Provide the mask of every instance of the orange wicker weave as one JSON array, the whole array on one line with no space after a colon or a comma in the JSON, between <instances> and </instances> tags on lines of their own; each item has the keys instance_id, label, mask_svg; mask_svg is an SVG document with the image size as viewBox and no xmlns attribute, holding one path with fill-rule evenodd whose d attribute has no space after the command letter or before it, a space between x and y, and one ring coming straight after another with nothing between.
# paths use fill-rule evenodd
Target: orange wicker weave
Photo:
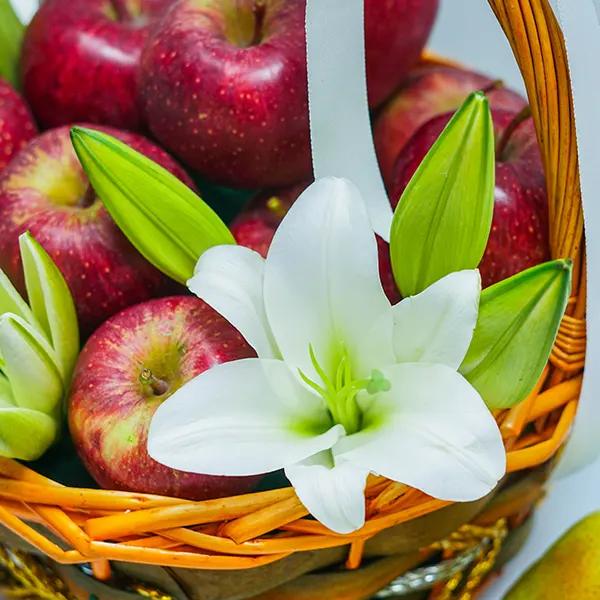
<instances>
[{"instance_id":1,"label":"orange wicker weave","mask_svg":"<svg viewBox=\"0 0 600 600\"><path fill-rule=\"evenodd\" d=\"M93 562L97 578L108 577L108 560L212 570L250 569L277 561L292 553L350 545L347 567L359 567L365 541L384 529L439 510L450 503L431 498L418 491L373 475L367 485L367 522L361 530L349 536L336 535L316 521L306 518L308 514L291 487L225 499L197 502L133 493L77 489L62 486L13 461L0 459L0 522L56 562L66 564ZM558 452L567 437L577 409L585 357L586 331L584 318L586 290L583 254L583 219L580 195L575 130L569 79L562 34L547 0L488 0L510 42L524 76L542 152L549 191L552 257L574 259L573 295L548 366L531 396L513 409L495 412L506 445L509 473L531 468L548 461ZM55 543L56 535L69 546L66 550Z\"/></svg>"}]
</instances>

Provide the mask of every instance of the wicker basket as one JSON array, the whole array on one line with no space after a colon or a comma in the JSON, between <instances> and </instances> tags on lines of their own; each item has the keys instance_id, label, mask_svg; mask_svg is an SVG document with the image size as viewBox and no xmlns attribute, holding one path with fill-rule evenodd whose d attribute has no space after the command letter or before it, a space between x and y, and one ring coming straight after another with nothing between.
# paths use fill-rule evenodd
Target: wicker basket
<instances>
[{"instance_id":1,"label":"wicker basket","mask_svg":"<svg viewBox=\"0 0 600 600\"><path fill-rule=\"evenodd\" d=\"M292 487L219 500L197 502L133 493L77 489L62 486L16 462L0 459L0 519L5 549L0 560L18 585L43 598L142 596L209 600L342 598L349 600L367 598L410 569L429 565L396 582L394 590L443 577L451 581L434 587L434 598L471 598L488 574L515 551L526 530L527 518L543 493L543 485L566 438L576 412L585 358L585 274L583 268L583 225L573 111L564 41L548 0L488 0L514 50L526 84L546 171L550 209L550 237L553 256L574 259L574 292L549 363L533 393L518 407L495 413L507 449L508 475L498 490L479 502L452 505L380 477L370 477L367 488L367 522L361 530L349 536L336 535L308 516ZM20 550L46 557L43 564ZM67 565L89 564L90 573Z\"/></svg>"}]
</instances>

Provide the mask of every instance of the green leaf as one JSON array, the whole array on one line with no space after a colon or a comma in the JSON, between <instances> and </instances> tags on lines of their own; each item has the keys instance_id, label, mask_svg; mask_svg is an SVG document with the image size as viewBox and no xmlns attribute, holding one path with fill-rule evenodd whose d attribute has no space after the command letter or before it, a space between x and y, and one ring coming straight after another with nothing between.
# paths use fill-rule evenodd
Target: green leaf
<instances>
[{"instance_id":1,"label":"green leaf","mask_svg":"<svg viewBox=\"0 0 600 600\"><path fill-rule=\"evenodd\" d=\"M558 260L537 266L482 291L478 321L471 345L459 370L479 392L490 409L509 408L524 400L538 381L549 358L570 294L572 264L570 260Z\"/></svg>"},{"instance_id":2,"label":"green leaf","mask_svg":"<svg viewBox=\"0 0 600 600\"><path fill-rule=\"evenodd\" d=\"M12 407L16 406L12 392L10 384L4 375L0 374L0 408Z\"/></svg>"},{"instance_id":3,"label":"green leaf","mask_svg":"<svg viewBox=\"0 0 600 600\"><path fill-rule=\"evenodd\" d=\"M201 254L209 248L218 245L236 243L227 227L212 209L180 180L152 161L109 135L75 126L71 131L73 146L94 188L119 227L143 256L161 271L180 283L185 283L193 274L194 268Z\"/></svg>"},{"instance_id":4,"label":"green leaf","mask_svg":"<svg viewBox=\"0 0 600 600\"><path fill-rule=\"evenodd\" d=\"M74 303L69 289L61 273L50 257L37 241L28 232L20 236L19 243L28 296L33 313L47 337L54 351L59 369L65 382L69 383L79 352L79 338L78 323Z\"/></svg>"},{"instance_id":5,"label":"green leaf","mask_svg":"<svg viewBox=\"0 0 600 600\"><path fill-rule=\"evenodd\" d=\"M35 325L36 321L30 308L20 295L4 272L0 269L0 315L7 313L14 313L33 325Z\"/></svg>"},{"instance_id":6,"label":"green leaf","mask_svg":"<svg viewBox=\"0 0 600 600\"><path fill-rule=\"evenodd\" d=\"M27 408L18 407L15 401L10 383L4 375L0 374L0 456L29 461L39 459L58 438L60 429L60 405L51 415Z\"/></svg>"},{"instance_id":7,"label":"green leaf","mask_svg":"<svg viewBox=\"0 0 600 600\"><path fill-rule=\"evenodd\" d=\"M12 407L0 407L0 456L29 461L38 459L58 438L59 430L59 424L57 420L44 413L24 408Z\"/></svg>"},{"instance_id":8,"label":"green leaf","mask_svg":"<svg viewBox=\"0 0 600 600\"><path fill-rule=\"evenodd\" d=\"M0 352L4 360L3 371L10 384L16 406L49 414L56 410L65 392L62 377L57 367L53 352L44 336L19 317L10 314L6 314L0 317Z\"/></svg>"},{"instance_id":9,"label":"green leaf","mask_svg":"<svg viewBox=\"0 0 600 600\"><path fill-rule=\"evenodd\" d=\"M402 196L394 214L391 231L390 252L394 276L400 290L405 297L419 293L443 277L455 271L477 268L483 256L490 232L494 205L495 165L494 130L487 99L481 92L470 96L448 124L417 170Z\"/></svg>"},{"instance_id":10,"label":"green leaf","mask_svg":"<svg viewBox=\"0 0 600 600\"><path fill-rule=\"evenodd\" d=\"M14 11L10 0L0 0L0 77L8 81L13 87L18 88L20 83L19 70L19 65L21 45L24 31L24 27Z\"/></svg>"}]
</instances>

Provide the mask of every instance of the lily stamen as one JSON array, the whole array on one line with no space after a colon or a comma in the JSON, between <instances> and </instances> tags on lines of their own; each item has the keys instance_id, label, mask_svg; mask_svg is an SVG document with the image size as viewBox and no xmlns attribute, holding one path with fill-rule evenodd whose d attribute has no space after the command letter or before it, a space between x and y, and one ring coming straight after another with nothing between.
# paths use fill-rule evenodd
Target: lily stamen
<instances>
[{"instance_id":1,"label":"lily stamen","mask_svg":"<svg viewBox=\"0 0 600 600\"><path fill-rule=\"evenodd\" d=\"M313 347L309 344L309 352L312 364L321 379L324 387L309 378L306 374L299 370L300 376L305 383L322 397L335 423L343 426L348 436L360 430L362 419L362 414L355 397L363 390L372 396L391 390L391 384L378 369L374 369L369 379L357 380L352 381L352 372L350 362L344 345L342 343L342 356L339 362L335 378L335 387L331 382L325 371L318 362Z\"/></svg>"}]
</instances>

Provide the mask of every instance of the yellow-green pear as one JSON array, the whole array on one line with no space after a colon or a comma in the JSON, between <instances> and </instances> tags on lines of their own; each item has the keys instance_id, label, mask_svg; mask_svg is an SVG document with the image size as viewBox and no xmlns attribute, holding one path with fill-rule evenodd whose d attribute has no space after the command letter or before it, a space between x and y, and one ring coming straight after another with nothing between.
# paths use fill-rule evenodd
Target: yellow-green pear
<instances>
[{"instance_id":1,"label":"yellow-green pear","mask_svg":"<svg viewBox=\"0 0 600 600\"><path fill-rule=\"evenodd\" d=\"M520 579L503 600L600 600L600 511L586 517L563 535L545 555Z\"/></svg>"}]
</instances>

